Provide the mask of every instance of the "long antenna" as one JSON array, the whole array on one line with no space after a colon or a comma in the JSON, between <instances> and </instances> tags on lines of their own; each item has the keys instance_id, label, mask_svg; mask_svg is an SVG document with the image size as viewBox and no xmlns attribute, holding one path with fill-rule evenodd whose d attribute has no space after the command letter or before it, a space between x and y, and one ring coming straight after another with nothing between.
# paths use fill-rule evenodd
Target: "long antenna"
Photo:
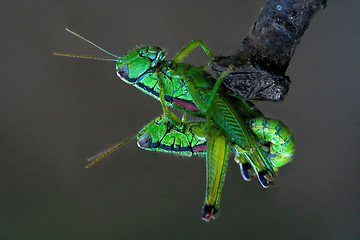
<instances>
[{"instance_id":1,"label":"long antenna","mask_svg":"<svg viewBox=\"0 0 360 240\"><path fill-rule=\"evenodd\" d=\"M117 59L110 59L102 57L99 57L87 55L77 54L67 53L57 52L53 52L53 55L60 56L71 57L78 58L91 59L95 60L110 61L115 61L115 62L119 60Z\"/></svg>"},{"instance_id":2,"label":"long antenna","mask_svg":"<svg viewBox=\"0 0 360 240\"><path fill-rule=\"evenodd\" d=\"M96 163L103 159L103 158L119 148L125 144L132 140L137 136L135 135L116 145L94 156L88 159L89 162L91 162L84 167L87 168L88 168L92 166Z\"/></svg>"},{"instance_id":3,"label":"long antenna","mask_svg":"<svg viewBox=\"0 0 360 240\"><path fill-rule=\"evenodd\" d=\"M85 38L79 34L67 28L65 28L66 30L67 31L72 34L76 36L77 37L78 37L94 46L100 50L106 53L107 54L117 58L118 60L120 57L114 54L113 54L106 50L102 48L96 44Z\"/></svg>"}]
</instances>

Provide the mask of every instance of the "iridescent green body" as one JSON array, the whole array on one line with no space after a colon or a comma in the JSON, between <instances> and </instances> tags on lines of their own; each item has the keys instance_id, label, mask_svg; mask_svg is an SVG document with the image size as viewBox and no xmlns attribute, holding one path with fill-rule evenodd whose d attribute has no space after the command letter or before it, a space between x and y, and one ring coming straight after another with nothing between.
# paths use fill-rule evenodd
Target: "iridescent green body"
<instances>
[{"instance_id":1,"label":"iridescent green body","mask_svg":"<svg viewBox=\"0 0 360 240\"><path fill-rule=\"evenodd\" d=\"M151 96L160 101L160 93L159 78L162 82L164 87L164 97L167 105L169 105L183 111L189 112L194 115L198 115L205 116L200 111L194 102L191 93L188 89L186 84L187 78L184 78L183 74L188 72L194 67L191 65L182 63L174 65L169 62L164 60L167 51L154 46L148 46L136 49L118 60L116 67L118 76L125 82L134 86L143 92ZM205 71L196 71L191 76L192 79L196 79L197 87L204 88L209 88L213 86L215 79L210 74Z\"/></svg>"},{"instance_id":2,"label":"iridescent green body","mask_svg":"<svg viewBox=\"0 0 360 240\"><path fill-rule=\"evenodd\" d=\"M171 112L167 110L166 105L174 107L194 115L213 119L220 127L228 138L241 148L247 160L255 170L262 185L266 187L271 184L276 174L271 162L267 158L255 138L253 134L249 132L249 123L243 119L254 118L262 115L260 111L239 97L231 96L227 91L220 88L218 93L214 94L213 88L218 83L214 78L201 67L194 67L188 64L178 62L183 54L192 50L183 50L177 55L173 61L165 61L166 51L154 46L148 46L139 48L120 58L116 65L117 74L124 81L134 86L162 102L165 115L174 122L178 122Z\"/></svg>"},{"instance_id":3,"label":"iridescent green body","mask_svg":"<svg viewBox=\"0 0 360 240\"><path fill-rule=\"evenodd\" d=\"M205 128L206 122L195 122L187 123L180 129L175 126L168 121L164 116L161 116L152 121L145 126L137 135L138 142L138 146L149 151L154 151L163 152L185 156L189 157L195 155L206 155L206 148L207 142L205 138L207 134L201 134L201 130Z\"/></svg>"},{"instance_id":4,"label":"iridescent green body","mask_svg":"<svg viewBox=\"0 0 360 240\"><path fill-rule=\"evenodd\" d=\"M206 128L206 122L192 122L186 123L181 129L171 123L163 115L147 124L137 135L137 143L140 148L151 151L165 152L184 156L201 155L206 155L206 171L207 179L205 200L203 208L203 219L209 221L216 218L219 209L222 189L224 182L228 159L231 147L227 137L223 135L221 131L213 123L210 136L209 137Z\"/></svg>"},{"instance_id":5,"label":"iridescent green body","mask_svg":"<svg viewBox=\"0 0 360 240\"><path fill-rule=\"evenodd\" d=\"M242 174L245 180L250 180L252 172L247 172L248 161L242 149L238 146L228 141L226 136L222 132L215 124L211 124L212 140L207 141L206 122L189 122L185 124L180 128L174 125L163 116L161 116L147 124L137 135L137 143L139 147L146 150L163 152L185 156L202 155L207 155L207 182L206 197L203 209L203 218L208 221L215 218L219 208L221 196L230 149L235 152L235 161L239 164L242 169ZM289 161L295 150L294 141L290 132L287 127L278 120L270 119L263 117L260 117L250 120L251 127L259 142L263 147L264 151L269 153L269 157L272 163L276 168L280 167Z\"/></svg>"},{"instance_id":6,"label":"iridescent green body","mask_svg":"<svg viewBox=\"0 0 360 240\"><path fill-rule=\"evenodd\" d=\"M281 167L290 161L295 151L295 143L292 135L288 127L287 127L282 123L278 120L261 117L259 118L252 119L250 123L252 131L254 132L257 138L260 143L271 143L266 151L269 152L269 158L275 168Z\"/></svg>"},{"instance_id":7,"label":"iridescent green body","mask_svg":"<svg viewBox=\"0 0 360 240\"><path fill-rule=\"evenodd\" d=\"M153 46L140 47L121 57L112 54L79 35L67 29L71 33L81 38L117 59L107 59L73 54L55 53L56 55L116 61L116 72L121 79L160 101L165 114L151 122L138 133L138 145L146 150L166 152L185 156L200 155L206 155L207 176L206 195L203 211L203 218L208 221L214 219L219 208L220 198L226 170L228 156L231 148L235 153L235 161L240 164L242 174L245 180L249 180L252 175L256 174L264 188L272 184L278 168L289 161L295 148L290 131L285 126L278 122L264 118L262 113L251 103L220 87L222 79L231 72L231 68L222 74L218 79L214 79L208 72L204 71L214 58L207 46L201 40L194 40L178 53L172 61L164 61L167 54L166 50ZM195 67L191 65L179 62L198 45L202 47L211 60L206 66ZM182 121L168 109L168 105L187 113L201 117L206 118L206 122L189 122ZM89 167L130 140L131 138L98 155L87 167ZM270 143L270 148L266 148L266 143ZM254 170L254 174L248 171Z\"/></svg>"}]
</instances>

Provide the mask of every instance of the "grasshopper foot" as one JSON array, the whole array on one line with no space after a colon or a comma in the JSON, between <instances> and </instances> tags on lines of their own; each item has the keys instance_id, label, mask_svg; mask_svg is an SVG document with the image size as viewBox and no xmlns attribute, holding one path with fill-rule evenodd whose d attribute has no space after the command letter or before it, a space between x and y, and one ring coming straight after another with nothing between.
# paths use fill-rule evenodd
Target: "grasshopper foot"
<instances>
[{"instance_id":1,"label":"grasshopper foot","mask_svg":"<svg viewBox=\"0 0 360 240\"><path fill-rule=\"evenodd\" d=\"M250 181L255 178L256 175L250 163L240 163L239 166L240 164L240 168L241 174L242 176L245 181Z\"/></svg>"},{"instance_id":2,"label":"grasshopper foot","mask_svg":"<svg viewBox=\"0 0 360 240\"><path fill-rule=\"evenodd\" d=\"M261 184L264 188L268 188L268 187L273 185L274 183L274 177L270 173L265 170L258 172L258 178Z\"/></svg>"}]
</instances>

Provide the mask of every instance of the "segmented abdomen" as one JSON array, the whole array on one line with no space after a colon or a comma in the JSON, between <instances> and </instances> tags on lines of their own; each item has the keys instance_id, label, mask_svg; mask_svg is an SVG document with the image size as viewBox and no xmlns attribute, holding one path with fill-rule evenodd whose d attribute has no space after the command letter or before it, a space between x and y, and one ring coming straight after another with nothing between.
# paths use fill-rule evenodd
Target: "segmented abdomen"
<instances>
[{"instance_id":1,"label":"segmented abdomen","mask_svg":"<svg viewBox=\"0 0 360 240\"><path fill-rule=\"evenodd\" d=\"M284 165L290 161L294 153L295 149L295 143L292 135L288 127L278 120L261 117L250 120L250 126L252 130L256 136L258 141L262 144L264 150L270 154L268 156L274 167L280 167Z\"/></svg>"}]
</instances>

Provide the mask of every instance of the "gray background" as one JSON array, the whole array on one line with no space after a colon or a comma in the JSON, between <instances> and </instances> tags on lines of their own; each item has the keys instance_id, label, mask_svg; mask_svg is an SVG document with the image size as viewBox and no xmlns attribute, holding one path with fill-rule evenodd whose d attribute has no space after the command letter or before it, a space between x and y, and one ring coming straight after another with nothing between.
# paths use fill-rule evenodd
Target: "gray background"
<instances>
[{"instance_id":1,"label":"gray background","mask_svg":"<svg viewBox=\"0 0 360 240\"><path fill-rule=\"evenodd\" d=\"M230 159L218 220L209 224L201 221L201 210L205 189L205 158L186 158L140 150L134 142L123 147L93 168L84 169L87 158L134 134L153 118L161 114L160 104L136 89L120 81L114 72L114 63L51 56L52 51L60 51L104 56L101 52L64 31L64 27L69 27L118 55L123 55L138 45L157 45L168 49L170 60L190 39L199 38L206 42L215 55L224 55L233 53L247 34L265 1L67 1L63 2L29 1L0 1L1 56L0 61L0 142L1 146L0 203L0 239L359 239L359 97L359 14L360 6L358 1L329 1L327 9L316 14L297 49L287 72L292 81L290 92L283 103L262 103L258 105L268 117L280 119L290 127L295 136L298 149L292 163L282 168L273 188L264 190L257 181L244 182L234 161ZM204 64L208 58L198 49L185 60L197 65Z\"/></svg>"}]
</instances>

